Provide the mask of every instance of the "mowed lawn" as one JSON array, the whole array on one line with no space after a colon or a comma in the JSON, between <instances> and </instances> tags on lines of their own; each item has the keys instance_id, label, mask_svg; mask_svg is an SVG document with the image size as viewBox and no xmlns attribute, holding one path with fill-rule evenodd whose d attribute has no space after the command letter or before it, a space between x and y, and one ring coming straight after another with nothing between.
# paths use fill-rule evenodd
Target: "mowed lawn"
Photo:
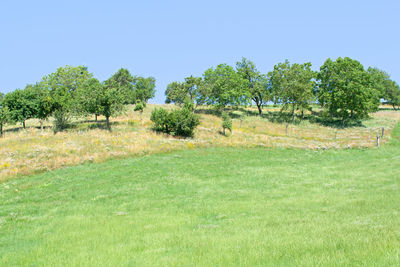
<instances>
[{"instance_id":1,"label":"mowed lawn","mask_svg":"<svg viewBox=\"0 0 400 267\"><path fill-rule=\"evenodd\" d=\"M400 266L400 146L394 142L378 149L319 150L214 148L190 150L83 165L16 179L0 184L0 266L156 266L259 266L368 265L377 266ZM400 135L398 127L394 134Z\"/></svg>"}]
</instances>

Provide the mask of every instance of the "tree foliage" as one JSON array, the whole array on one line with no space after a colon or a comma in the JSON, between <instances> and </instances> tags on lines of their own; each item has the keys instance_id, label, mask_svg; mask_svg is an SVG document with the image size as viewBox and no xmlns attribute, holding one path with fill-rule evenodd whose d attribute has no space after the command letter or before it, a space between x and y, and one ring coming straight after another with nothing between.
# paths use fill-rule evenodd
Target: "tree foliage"
<instances>
[{"instance_id":1,"label":"tree foliage","mask_svg":"<svg viewBox=\"0 0 400 267\"><path fill-rule=\"evenodd\" d=\"M319 88L318 95L318 99L321 105L326 108L328 112L331 116L341 118L343 124L348 119L361 119L367 117L369 112L377 111L379 104L379 91L373 88L373 81L370 73L365 70L361 63L348 57L344 58L339 57L335 62L328 58L322 66L318 75Z\"/></svg>"},{"instance_id":2,"label":"tree foliage","mask_svg":"<svg viewBox=\"0 0 400 267\"><path fill-rule=\"evenodd\" d=\"M76 95L87 82L88 79L92 78L92 74L88 72L87 67L83 66L74 67L66 65L68 66L58 68L57 71L44 77L42 81L45 87L50 91L50 95L53 100L54 108L53 114L55 121L55 129L56 131L64 129L69 122L69 118L73 115L79 114L79 106L76 100Z\"/></svg>"},{"instance_id":3,"label":"tree foliage","mask_svg":"<svg viewBox=\"0 0 400 267\"><path fill-rule=\"evenodd\" d=\"M223 134L226 135L226 134L225 130L228 129L231 133L232 131L232 120L229 115L225 112L223 112L222 115L222 122Z\"/></svg>"},{"instance_id":4,"label":"tree foliage","mask_svg":"<svg viewBox=\"0 0 400 267\"><path fill-rule=\"evenodd\" d=\"M119 95L121 95L123 100L123 104L134 104L135 102L134 87L134 78L131 74L128 69L121 68L107 80L105 82L105 87L108 88L115 88L112 90L117 90Z\"/></svg>"},{"instance_id":5,"label":"tree foliage","mask_svg":"<svg viewBox=\"0 0 400 267\"><path fill-rule=\"evenodd\" d=\"M4 136L3 135L3 129L6 124L11 122L11 115L9 110L7 106L4 106L2 102L3 95L4 94L0 93L0 137Z\"/></svg>"},{"instance_id":6,"label":"tree foliage","mask_svg":"<svg viewBox=\"0 0 400 267\"><path fill-rule=\"evenodd\" d=\"M134 86L133 97L133 102L131 103L136 103L139 101L142 103L147 103L149 99L153 98L155 94L155 83L156 81L154 77L149 77L147 78L136 76L133 81Z\"/></svg>"},{"instance_id":7,"label":"tree foliage","mask_svg":"<svg viewBox=\"0 0 400 267\"><path fill-rule=\"evenodd\" d=\"M207 103L216 106L220 108L229 105L237 106L242 105L247 105L250 101L250 97L248 92L246 89L247 81L240 75L234 70L234 68L226 64L221 64L214 68L207 69L203 75L203 76L207 93Z\"/></svg>"},{"instance_id":8,"label":"tree foliage","mask_svg":"<svg viewBox=\"0 0 400 267\"><path fill-rule=\"evenodd\" d=\"M273 71L269 73L269 77L271 85L272 93L275 97L276 100L283 104L282 109L290 109L294 121L295 118L295 110L304 110L309 108L311 103L315 100L313 88L315 88L315 72L311 70L311 63L297 64L298 63L291 64L286 60L285 62L275 65Z\"/></svg>"},{"instance_id":9,"label":"tree foliage","mask_svg":"<svg viewBox=\"0 0 400 267\"><path fill-rule=\"evenodd\" d=\"M34 118L36 111L35 100L35 96L32 85L27 85L24 90L18 89L5 95L2 101L4 106L6 106L10 112L10 116L12 121L18 122L22 123L25 129L25 122L27 119Z\"/></svg>"},{"instance_id":10,"label":"tree foliage","mask_svg":"<svg viewBox=\"0 0 400 267\"><path fill-rule=\"evenodd\" d=\"M190 109L184 108L176 109L169 112L162 108L155 108L151 114L151 120L154 124L154 130L164 132L176 136L189 137L193 136L195 128L199 125L200 121L198 115L192 113Z\"/></svg>"},{"instance_id":11,"label":"tree foliage","mask_svg":"<svg viewBox=\"0 0 400 267\"><path fill-rule=\"evenodd\" d=\"M243 79L247 81L246 87L247 91L247 94L256 105L260 116L262 113L262 108L265 103L269 100L270 95L268 91L268 81L265 75L260 73L256 68L253 62L243 57L242 60L236 63L236 69L238 73Z\"/></svg>"},{"instance_id":12,"label":"tree foliage","mask_svg":"<svg viewBox=\"0 0 400 267\"><path fill-rule=\"evenodd\" d=\"M166 97L166 103L173 103L182 104L189 101L194 104L194 110L199 105L203 104L205 100L206 96L205 92L203 91L204 87L202 77L197 77L191 76L185 78L184 82L173 82L168 85L165 93Z\"/></svg>"}]
</instances>

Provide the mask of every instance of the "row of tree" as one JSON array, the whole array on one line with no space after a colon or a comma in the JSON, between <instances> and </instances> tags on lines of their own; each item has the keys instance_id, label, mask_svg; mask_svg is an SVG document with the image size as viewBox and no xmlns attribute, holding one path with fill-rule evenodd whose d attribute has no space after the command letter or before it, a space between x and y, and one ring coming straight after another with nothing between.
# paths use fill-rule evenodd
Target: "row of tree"
<instances>
[{"instance_id":1,"label":"row of tree","mask_svg":"<svg viewBox=\"0 0 400 267\"><path fill-rule=\"evenodd\" d=\"M400 107L400 89L398 84L390 79L387 73L377 68L370 68L366 70L360 62L346 57L335 60L327 59L318 72L311 70L311 63L298 64L287 61L277 64L267 75L258 71L254 63L245 58L236 63L236 68L226 64L221 64L205 71L202 77L188 77L182 82L173 82L168 85L165 92L166 98L166 103L174 103L181 104L185 102L192 102L195 107L205 104L220 108L228 106L244 106L255 104L260 115L262 114L263 106L270 102L282 105L282 110L289 110L294 120L296 111L310 110L312 104L319 104L324 108L325 114L333 118L340 118L344 124L346 120L366 118L369 112L377 111L381 98L395 107Z\"/></svg>"},{"instance_id":2,"label":"row of tree","mask_svg":"<svg viewBox=\"0 0 400 267\"><path fill-rule=\"evenodd\" d=\"M66 127L72 117L85 116L90 114L94 114L97 122L97 116L101 115L105 116L108 130L110 127L109 118L120 114L123 110L125 104L135 104L143 110L148 100L155 96L155 79L151 77L146 78L138 76L132 76L128 70L122 68L105 81L101 82L97 79L88 71L87 67L81 66L76 67L68 66L57 68L57 71L43 77L41 81L33 85L27 85L24 90L18 89L4 95L0 93L0 119L1 135L3 131L3 125L7 123L21 123L25 129L25 120L32 118L36 118L40 120L41 124L41 129L43 129L43 123L49 116L53 116L56 131L61 130Z\"/></svg>"}]
</instances>

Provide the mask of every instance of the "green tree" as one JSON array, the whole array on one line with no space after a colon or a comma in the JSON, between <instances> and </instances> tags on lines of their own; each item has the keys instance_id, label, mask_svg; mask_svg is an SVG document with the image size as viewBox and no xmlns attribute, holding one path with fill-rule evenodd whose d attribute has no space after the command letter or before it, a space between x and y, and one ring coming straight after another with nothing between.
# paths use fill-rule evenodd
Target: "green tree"
<instances>
[{"instance_id":1,"label":"green tree","mask_svg":"<svg viewBox=\"0 0 400 267\"><path fill-rule=\"evenodd\" d=\"M246 89L248 90L248 94L251 98L251 100L256 104L260 117L262 114L262 107L269 99L268 85L268 81L265 75L260 73L256 68L253 62L243 57L242 60L236 63L236 69L240 76L247 81L247 85Z\"/></svg>"},{"instance_id":2,"label":"green tree","mask_svg":"<svg viewBox=\"0 0 400 267\"><path fill-rule=\"evenodd\" d=\"M133 98L134 102L133 103L140 101L143 103L147 103L149 99L153 98L155 95L155 83L156 81L154 77L150 77L146 78L142 77L135 77L133 81L134 87L134 93Z\"/></svg>"},{"instance_id":3,"label":"green tree","mask_svg":"<svg viewBox=\"0 0 400 267\"><path fill-rule=\"evenodd\" d=\"M379 95L379 97L387 101L387 103L392 105L395 110L397 108L395 107L400 105L400 92L399 85L394 81L390 79L390 75L384 71L377 68L375 68L369 67L367 71L370 73L372 81L372 87L378 91Z\"/></svg>"},{"instance_id":4,"label":"green tree","mask_svg":"<svg viewBox=\"0 0 400 267\"><path fill-rule=\"evenodd\" d=\"M394 110L396 110L396 106L398 107L397 109L400 109L400 88L398 84L394 81L391 80L388 84L386 88L386 99L388 102L388 103L392 105Z\"/></svg>"},{"instance_id":5,"label":"green tree","mask_svg":"<svg viewBox=\"0 0 400 267\"><path fill-rule=\"evenodd\" d=\"M226 131L224 130L228 129L231 133L232 131L232 120L229 115L225 112L223 112L222 115L222 122L223 134L226 135Z\"/></svg>"},{"instance_id":6,"label":"green tree","mask_svg":"<svg viewBox=\"0 0 400 267\"><path fill-rule=\"evenodd\" d=\"M328 58L319 70L318 77L319 84L318 89L318 100L327 110L331 116L341 118L343 125L347 119L361 119L367 117L369 112L377 111L379 106L379 91L373 88L373 81L370 73L365 70L361 63L356 60L351 59L347 57L343 58L339 57L335 62Z\"/></svg>"},{"instance_id":7,"label":"green tree","mask_svg":"<svg viewBox=\"0 0 400 267\"><path fill-rule=\"evenodd\" d=\"M191 76L185 78L184 82L173 82L168 85L165 93L166 97L166 103L170 103L183 104L188 101L193 103L193 111L198 107L196 106L203 104L205 99L205 94L203 91L204 87L202 77L197 77Z\"/></svg>"},{"instance_id":8,"label":"green tree","mask_svg":"<svg viewBox=\"0 0 400 267\"><path fill-rule=\"evenodd\" d=\"M2 100L4 95L1 92L0 94L0 137L4 136L3 135L3 129L6 124L11 122L11 115L9 110L7 106L4 106Z\"/></svg>"},{"instance_id":9,"label":"green tree","mask_svg":"<svg viewBox=\"0 0 400 267\"><path fill-rule=\"evenodd\" d=\"M97 123L97 117L101 114L102 108L101 104L102 84L95 78L91 78L86 81L83 84L77 91L76 97L76 101L78 104L79 109L79 113L84 114L95 114L95 120Z\"/></svg>"},{"instance_id":10,"label":"green tree","mask_svg":"<svg viewBox=\"0 0 400 267\"><path fill-rule=\"evenodd\" d=\"M290 110L292 115L293 121L295 120L295 111L299 109L303 111L309 108L311 103L314 101L315 76L315 72L311 70L311 63L299 64L295 63L291 65L287 59L284 63L279 63L274 66L274 70L268 74L270 80L272 93L277 101L283 104L282 110Z\"/></svg>"},{"instance_id":11,"label":"green tree","mask_svg":"<svg viewBox=\"0 0 400 267\"><path fill-rule=\"evenodd\" d=\"M247 81L240 76L234 69L234 68L226 64L221 64L214 68L207 69L203 75L203 76L207 93L207 103L214 105L219 108L224 107L228 105L232 105L236 106L250 103L250 97L246 89Z\"/></svg>"},{"instance_id":12,"label":"green tree","mask_svg":"<svg viewBox=\"0 0 400 267\"><path fill-rule=\"evenodd\" d=\"M76 100L76 92L80 90L82 86L86 83L88 79L92 78L92 74L88 72L87 68L84 66L72 67L74 66L65 66L57 69L57 71L44 77L42 81L45 87L50 91L50 95L53 100L54 107L55 131L64 129L67 125L71 116L80 114L79 105Z\"/></svg>"},{"instance_id":13,"label":"green tree","mask_svg":"<svg viewBox=\"0 0 400 267\"><path fill-rule=\"evenodd\" d=\"M138 100L135 106L134 111L139 111L140 113L140 120L142 121L143 112L146 105L146 103L145 103L140 100Z\"/></svg>"},{"instance_id":14,"label":"green tree","mask_svg":"<svg viewBox=\"0 0 400 267\"><path fill-rule=\"evenodd\" d=\"M36 112L35 101L35 95L32 89L34 87L31 85L27 85L25 89L23 90L18 89L5 95L3 99L3 105L7 107L10 112L11 120L13 121L22 123L24 129L26 126L25 122L29 119L34 117Z\"/></svg>"},{"instance_id":15,"label":"green tree","mask_svg":"<svg viewBox=\"0 0 400 267\"><path fill-rule=\"evenodd\" d=\"M122 113L124 109L125 97L124 91L122 90L118 81L113 81L109 79L107 83L101 86L100 97L101 115L106 116L106 125L108 130L111 130L110 123L110 117L114 117Z\"/></svg>"},{"instance_id":16,"label":"green tree","mask_svg":"<svg viewBox=\"0 0 400 267\"><path fill-rule=\"evenodd\" d=\"M47 119L52 114L54 107L54 105L52 97L50 96L50 92L43 82L34 85L32 89L34 95L34 99L35 113L34 117L40 120L40 128L42 132L43 130L43 121Z\"/></svg>"},{"instance_id":17,"label":"green tree","mask_svg":"<svg viewBox=\"0 0 400 267\"><path fill-rule=\"evenodd\" d=\"M135 102L135 95L134 78L131 74L128 69L121 68L107 80L104 82L106 87L111 87L118 91L118 95L122 96L123 104L134 104Z\"/></svg>"}]
</instances>

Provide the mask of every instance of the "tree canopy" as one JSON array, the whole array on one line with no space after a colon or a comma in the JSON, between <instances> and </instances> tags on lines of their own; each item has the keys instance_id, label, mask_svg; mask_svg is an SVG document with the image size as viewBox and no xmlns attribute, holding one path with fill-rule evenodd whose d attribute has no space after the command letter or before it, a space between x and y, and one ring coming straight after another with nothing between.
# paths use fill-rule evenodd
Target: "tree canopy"
<instances>
[{"instance_id":1,"label":"tree canopy","mask_svg":"<svg viewBox=\"0 0 400 267\"><path fill-rule=\"evenodd\" d=\"M343 124L347 119L362 118L367 117L369 112L376 111L379 106L379 91L373 88L373 81L370 73L365 70L361 63L356 60L351 59L347 57L343 58L339 57L335 62L328 58L319 70L318 77L319 86L318 93L318 99L321 105L326 107L331 116L341 118Z\"/></svg>"},{"instance_id":2,"label":"tree canopy","mask_svg":"<svg viewBox=\"0 0 400 267\"><path fill-rule=\"evenodd\" d=\"M271 85L272 91L278 101L283 104L282 109L290 109L292 114L293 120L295 119L295 111L299 109L303 110L308 109L310 105L315 99L313 90L315 86L315 72L311 70L311 63L297 64L298 63L290 64L287 59L284 63L280 63L274 66L274 70L269 73L269 77Z\"/></svg>"}]
</instances>

